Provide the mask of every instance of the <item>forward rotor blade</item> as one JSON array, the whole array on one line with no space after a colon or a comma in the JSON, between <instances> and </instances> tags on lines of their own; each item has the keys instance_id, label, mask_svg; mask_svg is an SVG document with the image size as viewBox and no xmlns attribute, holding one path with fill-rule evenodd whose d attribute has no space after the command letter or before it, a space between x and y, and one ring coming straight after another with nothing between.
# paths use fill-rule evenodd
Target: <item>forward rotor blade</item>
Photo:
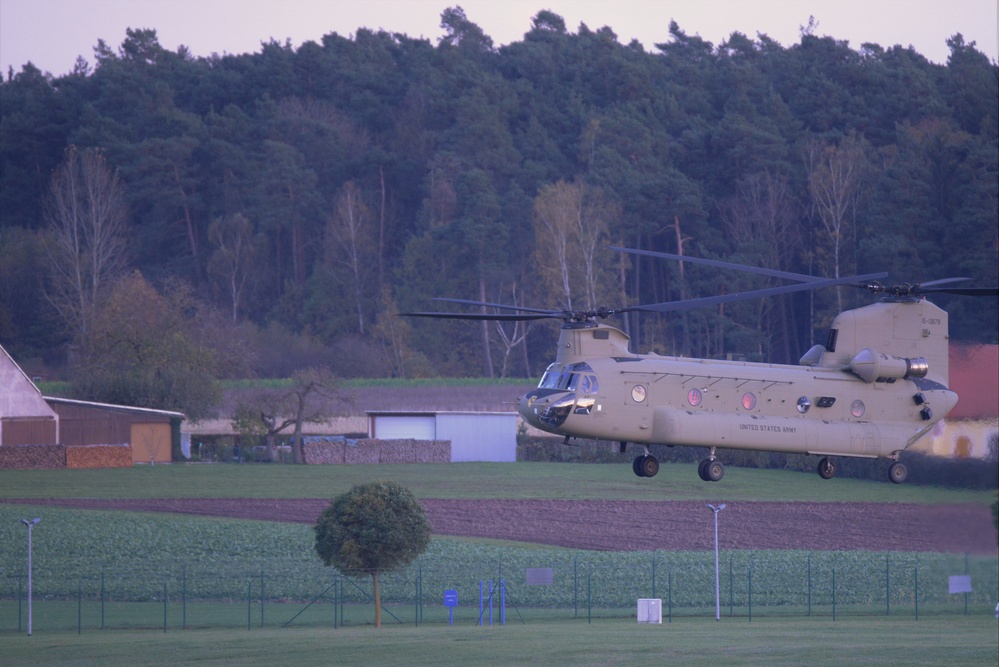
<instances>
[{"instance_id":1,"label":"forward rotor blade","mask_svg":"<svg viewBox=\"0 0 999 667\"><path fill-rule=\"evenodd\" d=\"M653 251L630 249L621 247L611 246L611 249L625 253L706 265L718 268L729 269L756 274L804 282L816 282L824 279L806 274L801 274L773 269L755 267L717 260Z\"/></svg>"},{"instance_id":2,"label":"forward rotor blade","mask_svg":"<svg viewBox=\"0 0 999 667\"><path fill-rule=\"evenodd\" d=\"M551 314L553 311L546 309L541 309L486 302L482 302L464 299L448 298L434 298L431 300L436 301L476 306L483 306L487 307L533 313L539 313Z\"/></svg>"},{"instance_id":3,"label":"forward rotor blade","mask_svg":"<svg viewBox=\"0 0 999 667\"><path fill-rule=\"evenodd\" d=\"M642 312L666 312L684 310L732 302L759 298L840 285L845 285L858 282L876 280L886 277L887 273L880 273L832 279L822 279L794 285L722 295L656 304L637 306L621 309L617 312L637 311Z\"/></svg>"},{"instance_id":4,"label":"forward rotor blade","mask_svg":"<svg viewBox=\"0 0 999 667\"><path fill-rule=\"evenodd\" d=\"M421 312L399 313L400 316L413 317L421 317L443 319L473 320L478 321L529 321L545 319L567 319L567 314L560 312L542 312L534 314L492 313L494 314L472 313L437 312Z\"/></svg>"}]
</instances>

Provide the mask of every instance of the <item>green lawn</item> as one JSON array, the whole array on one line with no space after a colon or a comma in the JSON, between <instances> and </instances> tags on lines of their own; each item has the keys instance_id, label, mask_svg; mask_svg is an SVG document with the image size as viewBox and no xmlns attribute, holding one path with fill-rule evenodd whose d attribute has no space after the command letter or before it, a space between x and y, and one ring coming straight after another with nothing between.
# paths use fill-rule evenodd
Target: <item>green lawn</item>
<instances>
[{"instance_id":1,"label":"green lawn","mask_svg":"<svg viewBox=\"0 0 999 667\"><path fill-rule=\"evenodd\" d=\"M431 465L302 466L257 464L177 464L103 470L0 470L0 498L86 497L111 498L228 497L324 498L339 495L357 484L376 479L391 479L411 489L419 498L514 498L677 500L724 499L728 501L774 501L950 503L969 502L992 504L995 491L973 491L847 479L822 480L814 473L729 467L722 482L702 483L693 464L664 463L656 478L637 478L629 464L511 463L461 463Z\"/></svg>"},{"instance_id":2,"label":"green lawn","mask_svg":"<svg viewBox=\"0 0 999 667\"><path fill-rule=\"evenodd\" d=\"M510 623L504 626L447 625L328 628L283 628L167 631L145 630L44 633L0 633L0 653L6 666L51 665L256 665L440 665L444 664L497 665L649 665L653 664L782 666L859 664L876 666L923 665L995 666L999 660L996 620L990 613L970 616L922 619L853 618L834 621L827 619L723 619L687 618L660 625L641 625L631 620L569 621Z\"/></svg>"}]
</instances>

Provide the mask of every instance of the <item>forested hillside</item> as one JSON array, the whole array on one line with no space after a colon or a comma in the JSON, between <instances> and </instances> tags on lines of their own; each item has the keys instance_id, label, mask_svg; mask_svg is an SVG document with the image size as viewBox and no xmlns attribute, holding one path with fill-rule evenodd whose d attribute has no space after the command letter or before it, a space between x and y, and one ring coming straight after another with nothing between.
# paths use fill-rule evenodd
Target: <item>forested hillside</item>
<instances>
[{"instance_id":1,"label":"forested hillside","mask_svg":"<svg viewBox=\"0 0 999 667\"><path fill-rule=\"evenodd\" d=\"M459 7L443 12L441 42L361 29L351 38L329 33L319 44L264 44L256 54L197 57L161 48L154 29L132 29L118 49L99 41L93 70L81 59L71 74L53 78L30 66L5 75L0 94L0 339L15 358L84 381L117 369L184 384L178 368L200 369L204 376L287 375L300 366L327 365L342 376L538 375L552 356L557 323L519 327L406 320L397 311L441 309L436 296L547 307L583 308L657 302L770 286L771 279L619 254L610 245L702 256L828 277L888 270L895 282L966 276L978 287L996 284L999 243L999 68L958 34L951 38L947 65L933 65L911 48L850 45L806 28L791 47L735 33L721 45L708 43L672 23L653 53L636 43L622 45L610 28L569 30L560 16L540 11L522 41L498 48ZM640 351L796 362L841 308L870 301L865 290L841 289L622 322ZM943 296L954 340L997 342L996 300Z\"/></svg>"}]
</instances>

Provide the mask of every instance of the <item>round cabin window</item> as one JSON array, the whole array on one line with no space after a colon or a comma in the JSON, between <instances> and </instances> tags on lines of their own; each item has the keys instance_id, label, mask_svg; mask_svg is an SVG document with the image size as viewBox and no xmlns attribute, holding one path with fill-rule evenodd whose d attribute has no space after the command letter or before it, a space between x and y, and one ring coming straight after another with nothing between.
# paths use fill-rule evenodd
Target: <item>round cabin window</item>
<instances>
[{"instance_id":1,"label":"round cabin window","mask_svg":"<svg viewBox=\"0 0 999 667\"><path fill-rule=\"evenodd\" d=\"M691 406L696 407L700 405L702 401L703 397L701 390L696 388L688 390L687 398L688 402Z\"/></svg>"}]
</instances>

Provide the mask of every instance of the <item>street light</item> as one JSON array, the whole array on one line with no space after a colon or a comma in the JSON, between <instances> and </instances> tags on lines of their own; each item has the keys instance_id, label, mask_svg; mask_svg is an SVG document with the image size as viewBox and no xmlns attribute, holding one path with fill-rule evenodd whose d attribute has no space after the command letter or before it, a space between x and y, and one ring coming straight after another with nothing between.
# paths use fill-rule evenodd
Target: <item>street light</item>
<instances>
[{"instance_id":1,"label":"street light","mask_svg":"<svg viewBox=\"0 0 999 667\"><path fill-rule=\"evenodd\" d=\"M705 505L713 511L714 519L714 535L715 557L715 581L716 603L716 621L720 620L720 605L719 582L719 560L718 537L718 513L727 506L723 503L716 506L709 504Z\"/></svg>"},{"instance_id":2,"label":"street light","mask_svg":"<svg viewBox=\"0 0 999 667\"><path fill-rule=\"evenodd\" d=\"M36 518L32 520L24 519L20 520L28 528L28 615L27 634L31 637L32 631L32 530L33 526L40 522L40 518Z\"/></svg>"}]
</instances>

